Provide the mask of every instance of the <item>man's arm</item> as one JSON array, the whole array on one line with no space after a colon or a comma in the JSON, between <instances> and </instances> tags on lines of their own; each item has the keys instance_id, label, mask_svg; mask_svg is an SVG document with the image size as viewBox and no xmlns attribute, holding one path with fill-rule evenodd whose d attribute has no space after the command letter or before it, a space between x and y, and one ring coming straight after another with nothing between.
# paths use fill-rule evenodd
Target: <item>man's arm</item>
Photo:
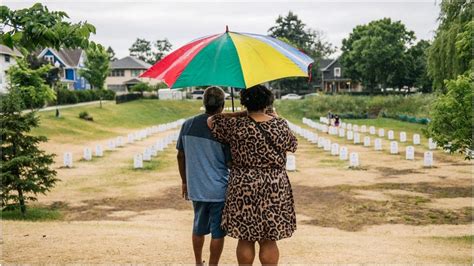
<instances>
[{"instance_id":1,"label":"man's arm","mask_svg":"<svg viewBox=\"0 0 474 266\"><path fill-rule=\"evenodd\" d=\"M183 150L178 150L177 158L179 171L181 177L182 183L182 197L187 200L188 200L187 188L186 169L185 158L185 154Z\"/></svg>"}]
</instances>

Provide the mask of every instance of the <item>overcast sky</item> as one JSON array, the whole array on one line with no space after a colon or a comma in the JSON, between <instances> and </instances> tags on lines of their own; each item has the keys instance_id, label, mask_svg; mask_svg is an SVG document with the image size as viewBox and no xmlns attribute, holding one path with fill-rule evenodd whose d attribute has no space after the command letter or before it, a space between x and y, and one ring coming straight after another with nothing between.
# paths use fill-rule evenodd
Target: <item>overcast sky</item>
<instances>
[{"instance_id":1,"label":"overcast sky","mask_svg":"<svg viewBox=\"0 0 474 266\"><path fill-rule=\"evenodd\" d=\"M372 20L389 17L395 20L401 20L409 30L414 30L417 39L432 39L437 25L437 18L439 11L439 1L431 0L375 1L241 1L115 1L108 0L84 1L77 0L35 1L22 1L2 0L1 3L13 9L28 7L37 2L42 2L51 10L62 10L68 13L73 22L88 21L97 27L97 33L92 39L106 46L112 46L119 58L128 55L128 49L137 37L153 40L165 38L169 39L175 49L198 37L225 31L225 25L229 25L231 31L239 31L266 34L268 29L273 26L278 15L286 15L291 9L309 27L323 31L326 39L335 46L340 47L342 39L347 37L356 25L368 23Z\"/></svg>"}]
</instances>

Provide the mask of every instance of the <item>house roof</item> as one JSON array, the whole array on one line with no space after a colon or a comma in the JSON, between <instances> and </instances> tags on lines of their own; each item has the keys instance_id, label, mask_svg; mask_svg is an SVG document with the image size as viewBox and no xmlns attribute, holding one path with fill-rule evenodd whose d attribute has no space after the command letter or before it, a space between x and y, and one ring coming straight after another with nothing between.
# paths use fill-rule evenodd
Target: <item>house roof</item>
<instances>
[{"instance_id":1,"label":"house roof","mask_svg":"<svg viewBox=\"0 0 474 266\"><path fill-rule=\"evenodd\" d=\"M76 67L79 65L81 57L83 50L81 49L70 49L66 48L59 50L58 50L51 48L46 48L38 55L41 56L45 54L47 50L50 50L54 55L58 56L60 61L61 61L68 66L72 67Z\"/></svg>"},{"instance_id":2,"label":"house roof","mask_svg":"<svg viewBox=\"0 0 474 266\"><path fill-rule=\"evenodd\" d=\"M324 71L328 70L330 66L334 64L334 63L338 61L339 58L334 58L336 59L322 59L320 63L320 68L323 72Z\"/></svg>"},{"instance_id":3,"label":"house roof","mask_svg":"<svg viewBox=\"0 0 474 266\"><path fill-rule=\"evenodd\" d=\"M131 56L127 56L125 57L111 62L110 64L110 68L113 69L134 69L145 70L151 67L151 65L141 60Z\"/></svg>"},{"instance_id":4,"label":"house roof","mask_svg":"<svg viewBox=\"0 0 474 266\"><path fill-rule=\"evenodd\" d=\"M15 48L13 50L8 47L4 45L0 45L0 54L4 54L14 56L23 57L21 53Z\"/></svg>"},{"instance_id":5,"label":"house roof","mask_svg":"<svg viewBox=\"0 0 474 266\"><path fill-rule=\"evenodd\" d=\"M131 79L127 81L126 81L122 84L131 85L141 83L141 80L137 79L138 78L135 78Z\"/></svg>"}]
</instances>

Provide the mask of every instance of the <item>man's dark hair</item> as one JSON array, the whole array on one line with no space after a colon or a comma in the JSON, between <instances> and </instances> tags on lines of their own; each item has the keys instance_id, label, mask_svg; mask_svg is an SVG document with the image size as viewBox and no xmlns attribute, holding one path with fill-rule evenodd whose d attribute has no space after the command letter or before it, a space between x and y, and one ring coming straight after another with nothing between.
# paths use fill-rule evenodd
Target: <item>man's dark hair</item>
<instances>
[{"instance_id":1,"label":"man's dark hair","mask_svg":"<svg viewBox=\"0 0 474 266\"><path fill-rule=\"evenodd\" d=\"M247 89L243 89L240 94L241 94L241 104L246 107L248 111L255 111L262 110L272 105L274 100L273 93L263 85L257 85Z\"/></svg>"},{"instance_id":2,"label":"man's dark hair","mask_svg":"<svg viewBox=\"0 0 474 266\"><path fill-rule=\"evenodd\" d=\"M225 101L225 94L223 90L221 88L212 86L214 87L208 87L205 91L203 97L203 103L205 107L207 113L213 113L217 112L220 108L224 107Z\"/></svg>"}]
</instances>

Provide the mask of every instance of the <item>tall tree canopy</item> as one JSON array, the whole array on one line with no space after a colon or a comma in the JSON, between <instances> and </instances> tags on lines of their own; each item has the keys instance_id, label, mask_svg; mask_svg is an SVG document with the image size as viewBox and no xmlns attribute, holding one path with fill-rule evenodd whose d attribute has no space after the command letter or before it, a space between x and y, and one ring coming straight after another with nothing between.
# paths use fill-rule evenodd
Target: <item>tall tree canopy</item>
<instances>
[{"instance_id":1,"label":"tall tree canopy","mask_svg":"<svg viewBox=\"0 0 474 266\"><path fill-rule=\"evenodd\" d=\"M425 40L421 40L415 45L409 48L406 53L405 66L406 70L405 79L402 84L408 86L409 88L413 87L417 87L423 92L432 92L432 79L428 76L427 69L427 58L428 50L430 46L429 42Z\"/></svg>"},{"instance_id":2,"label":"tall tree canopy","mask_svg":"<svg viewBox=\"0 0 474 266\"><path fill-rule=\"evenodd\" d=\"M115 52L111 46L109 46L108 45L107 52L109 56L109 60L111 61L115 61L117 60Z\"/></svg>"},{"instance_id":3,"label":"tall tree canopy","mask_svg":"<svg viewBox=\"0 0 474 266\"><path fill-rule=\"evenodd\" d=\"M399 86L406 74L404 63L408 46L415 38L413 31L407 30L404 24L399 21L393 21L389 18L373 21L365 25L360 25L355 27L349 37L343 40L341 60L346 72L351 79L359 81L371 91L380 85L384 88L388 86Z\"/></svg>"},{"instance_id":4,"label":"tall tree canopy","mask_svg":"<svg viewBox=\"0 0 474 266\"><path fill-rule=\"evenodd\" d=\"M47 7L37 2L33 7L16 10L12 10L5 6L0 6L0 43L11 48L16 47L26 54L29 52L48 47L57 49L64 48L75 48L79 47L84 48L88 46L90 34L95 34L96 30L94 26L86 22L72 23L66 20L70 17L64 12L60 11L50 11Z\"/></svg>"},{"instance_id":5,"label":"tall tree canopy","mask_svg":"<svg viewBox=\"0 0 474 266\"><path fill-rule=\"evenodd\" d=\"M472 19L472 1L468 0L461 0L455 1L447 0L443 0L440 5L439 26L436 32L435 38L432 45L429 50L428 65L428 72L433 80L435 89L443 89L445 80L456 78L458 75L466 73L469 69L473 70L474 58L472 55L474 34L474 22Z\"/></svg>"},{"instance_id":6,"label":"tall tree canopy","mask_svg":"<svg viewBox=\"0 0 474 266\"><path fill-rule=\"evenodd\" d=\"M110 56L109 54L102 45L98 44L99 45L91 45L87 48L86 53L86 59L84 64L84 68L79 70L80 75L86 79L91 85L93 89L104 89L105 81L109 72L109 60Z\"/></svg>"},{"instance_id":7,"label":"tall tree canopy","mask_svg":"<svg viewBox=\"0 0 474 266\"><path fill-rule=\"evenodd\" d=\"M162 40L157 40L153 43L145 39L138 38L132 45L129 49L130 55L148 63L153 64L160 60L170 51L171 51L172 47L171 43L166 38Z\"/></svg>"}]
</instances>

